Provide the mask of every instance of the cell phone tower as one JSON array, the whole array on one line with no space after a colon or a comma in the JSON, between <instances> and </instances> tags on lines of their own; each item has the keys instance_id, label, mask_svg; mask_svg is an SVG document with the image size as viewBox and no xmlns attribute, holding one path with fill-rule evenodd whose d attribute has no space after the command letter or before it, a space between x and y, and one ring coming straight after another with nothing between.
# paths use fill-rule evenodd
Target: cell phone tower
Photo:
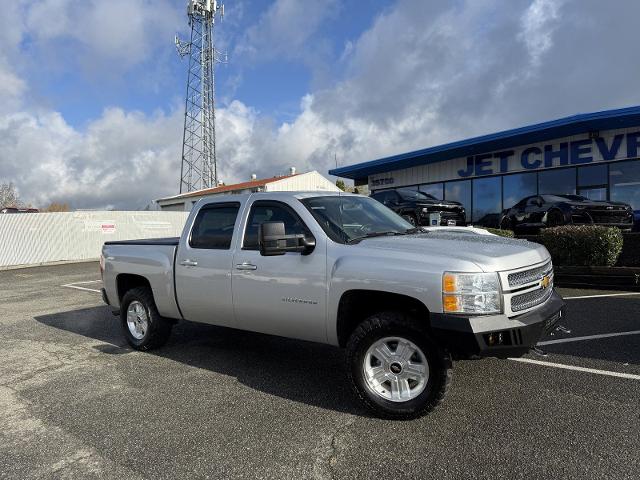
<instances>
[{"instance_id":1,"label":"cell phone tower","mask_svg":"<svg viewBox=\"0 0 640 480\"><path fill-rule=\"evenodd\" d=\"M184 41L175 36L175 42L178 53L182 57L189 56L189 63L186 90L185 114L180 182L180 193L218 186L216 150L215 113L215 78L214 73L215 63L226 63L226 56L215 50L213 37L215 18L224 16L224 5L215 0L188 0L187 11L191 32L190 41Z\"/></svg>"}]
</instances>

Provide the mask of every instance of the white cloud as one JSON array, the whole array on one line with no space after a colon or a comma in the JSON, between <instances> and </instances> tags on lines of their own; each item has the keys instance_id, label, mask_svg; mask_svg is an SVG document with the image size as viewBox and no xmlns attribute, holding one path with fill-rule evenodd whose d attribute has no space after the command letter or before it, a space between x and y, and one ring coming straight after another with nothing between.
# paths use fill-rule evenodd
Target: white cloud
<instances>
[{"instance_id":1,"label":"white cloud","mask_svg":"<svg viewBox=\"0 0 640 480\"><path fill-rule=\"evenodd\" d=\"M9 112L18 107L19 103L18 99L22 96L26 88L25 82L14 73L11 70L9 66L3 64L4 62L0 58L0 113L5 112Z\"/></svg>"},{"instance_id":2,"label":"white cloud","mask_svg":"<svg viewBox=\"0 0 640 480\"><path fill-rule=\"evenodd\" d=\"M184 23L186 8L180 10L177 4L168 0L43 0L36 2L29 2L25 9L26 27L33 39L42 48L46 50L59 48L58 41L72 41L75 49L72 54L79 56L85 64L97 68L106 64L121 71L149 58L151 52L163 44L168 45L176 28Z\"/></svg>"},{"instance_id":3,"label":"white cloud","mask_svg":"<svg viewBox=\"0 0 640 480\"><path fill-rule=\"evenodd\" d=\"M538 64L542 55L552 47L553 41L553 33L559 19L559 11L563 3L561 0L534 0L524 13L521 19L522 32L520 33L519 37L526 45L533 62L533 63Z\"/></svg>"},{"instance_id":4,"label":"white cloud","mask_svg":"<svg viewBox=\"0 0 640 480\"><path fill-rule=\"evenodd\" d=\"M264 61L272 59L276 56L284 56L289 58L304 56L304 50L309 48L308 41L328 19L337 14L339 7L338 0L313 1L313 2L294 0L276 0L260 18L257 24L249 28L235 49L235 56L244 56L245 59L260 60Z\"/></svg>"},{"instance_id":5,"label":"white cloud","mask_svg":"<svg viewBox=\"0 0 640 480\"><path fill-rule=\"evenodd\" d=\"M68 125L58 113L46 112L35 114L24 113L5 116L0 122L0 161L2 165L2 176L15 181L23 200L42 207L52 201L70 202L74 207L90 208L114 205L119 208L141 208L153 198L173 192L178 182L175 166L179 166L179 132L182 116L178 113L168 116L161 113L149 117L139 113L127 113L119 109L109 109L97 120L91 123L85 132L80 132Z\"/></svg>"}]
</instances>

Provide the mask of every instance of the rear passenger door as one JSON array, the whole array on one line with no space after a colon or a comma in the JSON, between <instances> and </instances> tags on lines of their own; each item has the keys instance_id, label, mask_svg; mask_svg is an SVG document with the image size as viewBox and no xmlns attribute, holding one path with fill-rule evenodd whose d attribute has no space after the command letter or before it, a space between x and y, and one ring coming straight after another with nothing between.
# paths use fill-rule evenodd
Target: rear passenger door
<instances>
[{"instance_id":1,"label":"rear passenger door","mask_svg":"<svg viewBox=\"0 0 640 480\"><path fill-rule=\"evenodd\" d=\"M237 202L208 204L200 209L187 236L182 238L178 249L175 268L176 291L179 305L184 318L193 321L231 327L235 326L231 286L231 272L233 257L232 245L234 245L235 228L241 204Z\"/></svg>"}]
</instances>

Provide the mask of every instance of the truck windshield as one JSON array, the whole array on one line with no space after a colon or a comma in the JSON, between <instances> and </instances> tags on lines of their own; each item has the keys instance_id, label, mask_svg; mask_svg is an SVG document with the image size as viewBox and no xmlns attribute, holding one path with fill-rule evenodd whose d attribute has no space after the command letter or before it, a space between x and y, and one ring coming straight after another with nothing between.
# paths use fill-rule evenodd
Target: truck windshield
<instances>
[{"instance_id":1,"label":"truck windshield","mask_svg":"<svg viewBox=\"0 0 640 480\"><path fill-rule=\"evenodd\" d=\"M412 233L416 229L401 217L377 201L368 197L352 196L324 196L308 198L301 201L331 239L339 243L353 243L358 240L374 236Z\"/></svg>"}]
</instances>

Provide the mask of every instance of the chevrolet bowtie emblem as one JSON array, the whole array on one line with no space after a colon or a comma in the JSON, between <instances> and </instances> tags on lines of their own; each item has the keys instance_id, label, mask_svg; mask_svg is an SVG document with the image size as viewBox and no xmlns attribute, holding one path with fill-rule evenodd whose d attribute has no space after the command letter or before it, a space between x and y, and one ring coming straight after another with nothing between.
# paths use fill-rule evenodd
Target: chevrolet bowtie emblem
<instances>
[{"instance_id":1,"label":"chevrolet bowtie emblem","mask_svg":"<svg viewBox=\"0 0 640 480\"><path fill-rule=\"evenodd\" d=\"M540 285L542 289L545 289L549 287L551 281L549 276L547 275L545 275L541 280Z\"/></svg>"}]
</instances>

